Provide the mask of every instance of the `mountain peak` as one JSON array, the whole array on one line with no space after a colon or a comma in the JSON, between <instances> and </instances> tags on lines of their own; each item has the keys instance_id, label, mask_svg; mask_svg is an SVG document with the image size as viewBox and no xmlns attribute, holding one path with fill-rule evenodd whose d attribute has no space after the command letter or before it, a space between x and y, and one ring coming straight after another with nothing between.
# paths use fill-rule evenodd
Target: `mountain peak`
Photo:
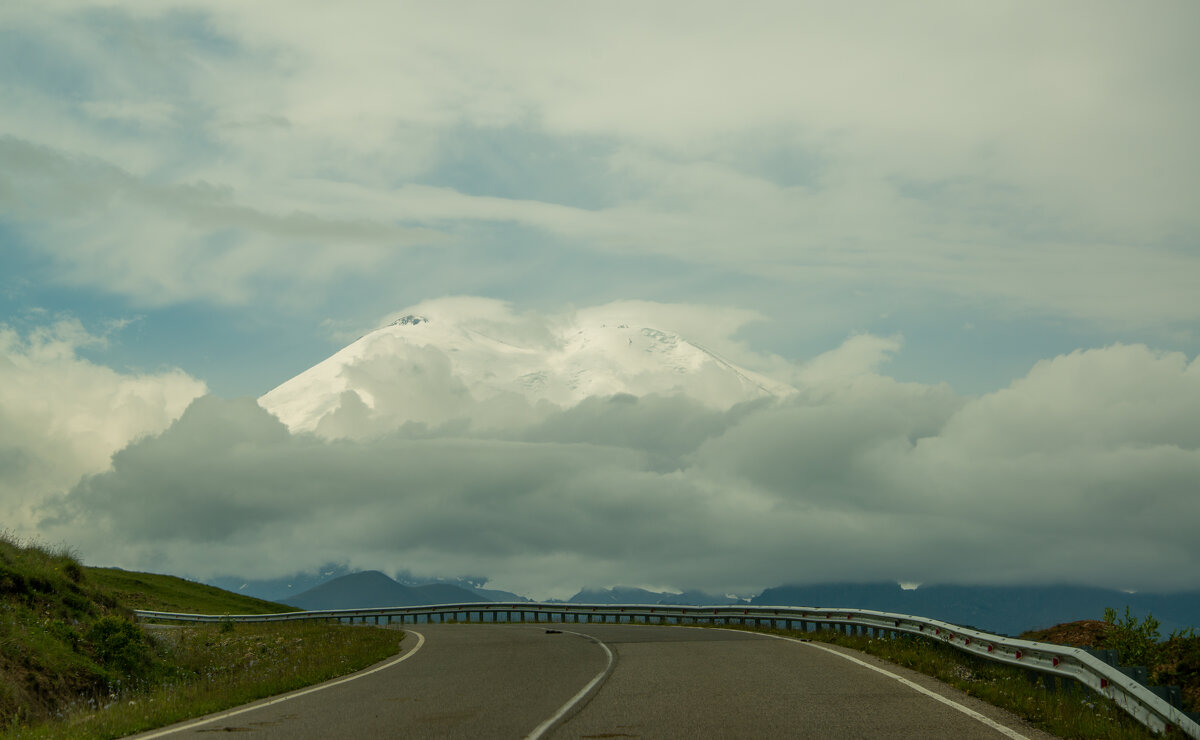
<instances>
[{"instance_id":1,"label":"mountain peak","mask_svg":"<svg viewBox=\"0 0 1200 740\"><path fill-rule=\"evenodd\" d=\"M531 424L552 408L570 408L590 397L665 395L684 396L711 408L728 408L743 401L790 395L793 388L738 366L680 334L630 316L577 315L568 321L542 322L495 312L463 316L450 311L431 320L427 312L407 314L364 336L322 362L260 397L259 403L294 431L314 431L325 437L364 437L394 430L408 422L436 425L458 419L487 426Z\"/></svg>"}]
</instances>

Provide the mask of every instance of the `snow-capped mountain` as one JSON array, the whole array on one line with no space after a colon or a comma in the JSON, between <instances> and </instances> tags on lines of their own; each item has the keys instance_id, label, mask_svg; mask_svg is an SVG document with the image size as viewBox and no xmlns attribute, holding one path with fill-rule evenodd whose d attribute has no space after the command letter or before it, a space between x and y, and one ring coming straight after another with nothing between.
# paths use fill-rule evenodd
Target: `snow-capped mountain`
<instances>
[{"instance_id":1,"label":"snow-capped mountain","mask_svg":"<svg viewBox=\"0 0 1200 740\"><path fill-rule=\"evenodd\" d=\"M544 324L531 327L507 321L465 320L453 315L410 314L366 335L320 363L263 395L258 402L294 431L315 431L329 437L354 436L396 427L408 421L434 424L460 418L503 415L519 424L521 414L547 403L559 408L570 407L591 396L683 394L711 407L726 408L743 401L792 393L791 387L737 366L678 334L627 320L615 324L592 315L555 326Z\"/></svg>"}]
</instances>

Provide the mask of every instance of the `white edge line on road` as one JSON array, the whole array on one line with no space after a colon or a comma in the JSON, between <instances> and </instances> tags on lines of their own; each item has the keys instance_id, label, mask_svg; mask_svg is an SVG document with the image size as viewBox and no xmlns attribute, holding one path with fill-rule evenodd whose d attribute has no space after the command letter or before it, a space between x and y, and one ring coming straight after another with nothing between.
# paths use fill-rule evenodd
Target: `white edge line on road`
<instances>
[{"instance_id":1,"label":"white edge line on road","mask_svg":"<svg viewBox=\"0 0 1200 740\"><path fill-rule=\"evenodd\" d=\"M211 716L181 725L149 733L133 736L139 740L150 740L204 725L265 707L280 703L364 677L394 666L416 654L424 644L426 638L420 633L407 628L404 633L416 635L418 642L410 651L384 664L371 669L354 673L344 677L254 703L234 710Z\"/></svg>"},{"instance_id":2,"label":"white edge line on road","mask_svg":"<svg viewBox=\"0 0 1200 740\"><path fill-rule=\"evenodd\" d=\"M798 643L813 648L822 650L892 678L901 683L923 694L957 710L1015 740L1029 740L1027 737L967 707L896 674L826 646L809 641L805 641L773 634L752 632L749 634L758 634L763 636ZM742 630L728 630L735 632L746 633Z\"/></svg>"},{"instance_id":3,"label":"white edge line on road","mask_svg":"<svg viewBox=\"0 0 1200 740\"><path fill-rule=\"evenodd\" d=\"M599 639L587 634L564 630L559 631L582 637L596 643L607 653L608 663L588 684L569 700L553 715L544 721L526 736L523 740L537 740L550 729L588 695L611 671L614 661L614 655L607 645Z\"/></svg>"}]
</instances>

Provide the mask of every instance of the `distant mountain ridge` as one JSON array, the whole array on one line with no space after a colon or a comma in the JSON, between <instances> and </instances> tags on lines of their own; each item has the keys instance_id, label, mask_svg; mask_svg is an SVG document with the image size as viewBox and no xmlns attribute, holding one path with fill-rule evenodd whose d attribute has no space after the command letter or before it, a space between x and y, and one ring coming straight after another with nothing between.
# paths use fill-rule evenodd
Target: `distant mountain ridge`
<instances>
[{"instance_id":1,"label":"distant mountain ridge","mask_svg":"<svg viewBox=\"0 0 1200 740\"><path fill-rule=\"evenodd\" d=\"M1139 617L1151 613L1160 621L1162 637L1188 627L1200 627L1200 591L1163 594L1126 593L1116 590L1081 586L990 586L924 585L909 591L892 582L872 583L833 583L771 587L750 599L695 591L675 593L628 587L584 588L568 599L566 603L609 604L717 605L745 603L766 606L804 606L822 608L859 608L923 616L1000 634L1017 635L1026 631L1084 619L1101 619L1106 607L1122 613L1127 604ZM509 592L449 583L402 584L378 571L365 571L335 576L298 594L290 594L272 600L304 609L360 608L497 601L528 601L526 597Z\"/></svg>"},{"instance_id":2,"label":"distant mountain ridge","mask_svg":"<svg viewBox=\"0 0 1200 740\"><path fill-rule=\"evenodd\" d=\"M652 604L675 605L709 605L747 603L746 600L731 596L718 596L698 591L688 591L680 593L650 591L645 589L628 587L615 587L611 588L584 588L565 602L567 603L588 604Z\"/></svg>"},{"instance_id":3,"label":"distant mountain ridge","mask_svg":"<svg viewBox=\"0 0 1200 740\"><path fill-rule=\"evenodd\" d=\"M1200 625L1200 591L1169 594L1145 594L1082 586L984 586L930 585L907 591L895 583L856 584L834 583L803 586L797 585L769 588L750 600L752 604L763 605L859 608L922 616L1000 634L1017 635L1025 631L1083 619L1101 619L1107 606L1123 613L1126 604L1138 615L1152 614L1160 621L1163 638L1172 631Z\"/></svg>"},{"instance_id":4,"label":"distant mountain ridge","mask_svg":"<svg viewBox=\"0 0 1200 740\"><path fill-rule=\"evenodd\" d=\"M372 570L354 573L333 579L287 599L282 602L306 610L317 610L412 606L451 603L469 603L488 602L488 598L455 585L434 583L418 586L404 586L381 572Z\"/></svg>"}]
</instances>

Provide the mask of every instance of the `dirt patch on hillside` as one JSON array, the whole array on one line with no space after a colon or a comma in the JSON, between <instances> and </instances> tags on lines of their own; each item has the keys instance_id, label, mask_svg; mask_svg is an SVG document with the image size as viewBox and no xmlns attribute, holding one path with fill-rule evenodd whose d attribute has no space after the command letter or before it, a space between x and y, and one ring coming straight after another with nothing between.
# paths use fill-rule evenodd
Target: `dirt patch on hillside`
<instances>
[{"instance_id":1,"label":"dirt patch on hillside","mask_svg":"<svg viewBox=\"0 0 1200 740\"><path fill-rule=\"evenodd\" d=\"M1047 629L1024 632L1019 638L1023 639L1076 647L1103 648L1105 636L1113 629L1112 625L1102 621L1094 620L1083 620L1056 625Z\"/></svg>"}]
</instances>

